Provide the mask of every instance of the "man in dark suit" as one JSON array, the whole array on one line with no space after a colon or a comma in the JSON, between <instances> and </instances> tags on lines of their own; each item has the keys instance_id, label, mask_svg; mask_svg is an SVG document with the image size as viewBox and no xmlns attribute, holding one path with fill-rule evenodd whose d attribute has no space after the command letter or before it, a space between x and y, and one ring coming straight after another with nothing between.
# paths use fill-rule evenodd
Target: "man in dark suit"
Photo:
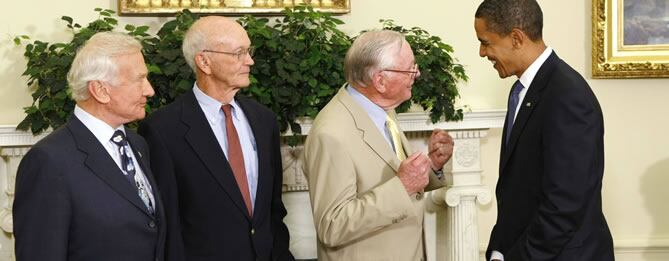
<instances>
[{"instance_id":1,"label":"man in dark suit","mask_svg":"<svg viewBox=\"0 0 669 261\"><path fill-rule=\"evenodd\" d=\"M612 238L602 210L601 192L604 163L603 135L604 130L602 113L597 99L585 80L573 69L558 57L542 40L543 13L535 0L483 0L475 14L475 30L480 43L480 56L490 60L502 79L511 76L519 77L510 93L501 151L499 177L496 192L498 210L497 221L492 231L487 253L488 260L562 260L566 261L589 260L614 260Z\"/></svg>"},{"instance_id":2,"label":"man in dark suit","mask_svg":"<svg viewBox=\"0 0 669 261\"><path fill-rule=\"evenodd\" d=\"M133 261L164 260L165 229L163 207L150 169L148 148L143 138L125 128L123 124L144 118L146 99L155 93L146 77L148 73L141 51L141 44L135 39L125 34L105 32L96 34L78 51L68 75L72 96L76 103L74 114L64 126L57 129L33 146L21 162L18 170L13 211L14 230L16 241L16 257L18 261L75 261L79 260L86 261Z\"/></svg>"},{"instance_id":3,"label":"man in dark suit","mask_svg":"<svg viewBox=\"0 0 669 261\"><path fill-rule=\"evenodd\" d=\"M294 260L288 248L289 235L283 220L287 212L281 199L282 171L278 123L272 112L254 101L240 97L235 97L236 92L250 84L249 75L250 67L253 63L251 43L244 29L233 20L222 17L204 17L194 23L184 37L183 50L185 58L196 74L196 83L192 90L169 105L153 113L140 127L140 133L147 139L152 153L151 158L153 169L164 197L168 219L168 259L176 260Z\"/></svg>"}]
</instances>

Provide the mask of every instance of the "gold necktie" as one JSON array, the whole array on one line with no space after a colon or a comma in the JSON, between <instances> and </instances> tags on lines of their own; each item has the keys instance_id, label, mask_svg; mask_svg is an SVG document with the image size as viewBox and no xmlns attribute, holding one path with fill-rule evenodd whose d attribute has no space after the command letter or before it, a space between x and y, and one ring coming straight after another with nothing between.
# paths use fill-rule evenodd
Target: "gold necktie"
<instances>
[{"instance_id":1,"label":"gold necktie","mask_svg":"<svg viewBox=\"0 0 669 261\"><path fill-rule=\"evenodd\" d=\"M386 121L386 126L390 132L395 151L397 158L401 161L407 158L403 148L400 136L399 130L395 121L388 115L387 114Z\"/></svg>"}]
</instances>

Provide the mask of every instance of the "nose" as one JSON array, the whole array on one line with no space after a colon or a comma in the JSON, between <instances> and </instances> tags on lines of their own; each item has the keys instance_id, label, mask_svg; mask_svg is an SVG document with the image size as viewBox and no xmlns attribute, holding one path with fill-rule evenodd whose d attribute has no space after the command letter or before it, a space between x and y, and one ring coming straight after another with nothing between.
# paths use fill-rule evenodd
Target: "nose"
<instances>
[{"instance_id":1,"label":"nose","mask_svg":"<svg viewBox=\"0 0 669 261\"><path fill-rule=\"evenodd\" d=\"M479 52L479 56L481 57L485 57L486 55L485 49L482 44L481 46L480 44Z\"/></svg>"},{"instance_id":2,"label":"nose","mask_svg":"<svg viewBox=\"0 0 669 261\"><path fill-rule=\"evenodd\" d=\"M245 64L249 65L250 66L254 64L254 61L250 53L247 53L245 57L246 61L245 59Z\"/></svg>"},{"instance_id":3,"label":"nose","mask_svg":"<svg viewBox=\"0 0 669 261\"><path fill-rule=\"evenodd\" d=\"M154 96L155 92L150 82L149 82L147 78L145 78L145 82L143 86L143 92L144 96L149 97L150 97Z\"/></svg>"}]
</instances>

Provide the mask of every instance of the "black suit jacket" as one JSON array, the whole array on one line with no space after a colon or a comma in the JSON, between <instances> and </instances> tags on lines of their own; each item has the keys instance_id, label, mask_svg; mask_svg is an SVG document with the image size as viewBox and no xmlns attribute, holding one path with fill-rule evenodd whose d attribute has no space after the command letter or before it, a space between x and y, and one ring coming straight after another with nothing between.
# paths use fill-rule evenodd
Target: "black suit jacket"
<instances>
[{"instance_id":1,"label":"black suit jacket","mask_svg":"<svg viewBox=\"0 0 669 261\"><path fill-rule=\"evenodd\" d=\"M153 169L164 198L168 219L168 260L294 260L288 249L289 237L287 228L283 222L286 212L282 199L282 170L278 124L274 114L266 108L251 100L241 98L237 99L249 122L257 145L258 167L258 183L253 217L249 216L244 202L228 162L193 93L189 91L173 103L158 110L140 124L139 132L146 138L152 152Z\"/></svg>"},{"instance_id":2,"label":"black suit jacket","mask_svg":"<svg viewBox=\"0 0 669 261\"><path fill-rule=\"evenodd\" d=\"M488 258L492 250L500 251L507 261L530 260L553 260L576 261L613 260L613 243L602 209L601 193L604 163L603 120L601 109L595 95L582 77L553 52L538 71L522 102L512 130L505 129L502 138L511 130L508 144L502 144L499 177L496 192L498 211L496 224L493 229L487 253Z\"/></svg>"},{"instance_id":3,"label":"black suit jacket","mask_svg":"<svg viewBox=\"0 0 669 261\"><path fill-rule=\"evenodd\" d=\"M141 167L152 186L156 204L156 215L150 214L139 196L136 188L123 175L120 169L102 145L80 120L73 115L66 125L56 130L33 146L20 163L16 181L16 194L13 207L14 232L16 241L16 256L18 261L78 261L106 261L133 261L164 260L165 231L163 206L147 159L149 155L145 141L138 135L126 129L128 140L134 150Z\"/></svg>"}]
</instances>

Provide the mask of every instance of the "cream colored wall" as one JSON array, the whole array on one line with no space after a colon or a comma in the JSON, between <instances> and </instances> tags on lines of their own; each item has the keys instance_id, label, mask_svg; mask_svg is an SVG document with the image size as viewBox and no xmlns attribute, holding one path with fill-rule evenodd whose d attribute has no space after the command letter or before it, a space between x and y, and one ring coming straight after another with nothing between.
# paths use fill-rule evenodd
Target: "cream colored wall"
<instances>
[{"instance_id":1,"label":"cream colored wall","mask_svg":"<svg viewBox=\"0 0 669 261\"><path fill-rule=\"evenodd\" d=\"M604 185L604 209L617 245L624 248L652 246L669 248L669 210L665 202L669 197L666 187L669 182L669 142L665 134L669 126L666 116L669 112L666 100L669 95L669 79L595 80L590 77L591 35L591 2L580 0L540 1L544 12L544 39L566 61L583 74L597 95L604 112L606 128L606 165ZM352 12L341 17L347 24L342 28L350 33L378 26L378 19L390 18L405 26L419 26L440 37L455 48L455 54L466 67L470 81L461 85L462 98L460 103L468 105L474 110L498 109L505 108L507 92L514 79L500 80L489 62L478 57L478 45L473 29L473 14L479 1L436 0L428 1L367 0L352 0ZM30 1L12 1L7 10L0 18L0 29L2 62L0 68L0 124L17 124L23 117L21 108L30 104L30 96L21 74L25 67L21 49L10 44L11 35L28 34L35 39L51 41L68 39L68 35L59 19L62 15L72 16L76 21L87 22L94 18L93 8L99 7L116 9L116 2L112 0L66 1L34 0ZM496 181L499 150L500 130L492 130L483 145L484 169L484 181L493 189ZM481 244L486 245L490 228L494 222L495 205L481 206ZM154 25L162 22L166 18L121 18L122 22ZM638 254L642 259L627 260L656 260L652 254Z\"/></svg>"}]
</instances>

